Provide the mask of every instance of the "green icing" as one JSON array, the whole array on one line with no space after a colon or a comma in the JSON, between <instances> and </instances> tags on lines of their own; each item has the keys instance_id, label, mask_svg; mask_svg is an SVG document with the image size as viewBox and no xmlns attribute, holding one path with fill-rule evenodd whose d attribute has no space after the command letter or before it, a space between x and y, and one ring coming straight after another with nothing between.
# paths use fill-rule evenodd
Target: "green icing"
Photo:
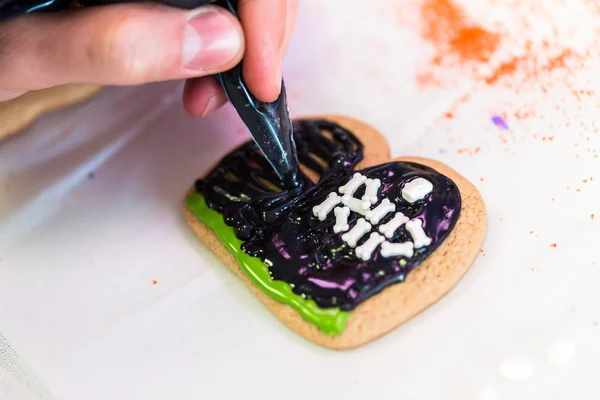
<instances>
[{"instance_id":1,"label":"green icing","mask_svg":"<svg viewBox=\"0 0 600 400\"><path fill-rule=\"evenodd\" d=\"M258 258L250 256L241 249L242 241L237 238L233 228L225 224L222 215L208 206L203 196L197 193L192 193L186 199L187 205L191 212L201 221L208 225L215 233L228 250L236 257L243 272L266 294L275 300L291 306L300 313L305 320L316 325L320 330L329 335L336 335L342 333L347 323L349 313L336 308L322 309L314 301L305 299L293 292L289 284L285 282L272 280L267 266Z\"/></svg>"}]
</instances>

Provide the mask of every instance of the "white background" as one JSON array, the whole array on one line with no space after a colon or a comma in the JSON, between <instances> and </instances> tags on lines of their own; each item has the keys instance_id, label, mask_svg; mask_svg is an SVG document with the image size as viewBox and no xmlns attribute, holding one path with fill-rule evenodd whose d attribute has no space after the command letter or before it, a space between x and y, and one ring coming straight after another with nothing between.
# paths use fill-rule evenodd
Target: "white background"
<instances>
[{"instance_id":1,"label":"white background","mask_svg":"<svg viewBox=\"0 0 600 400\"><path fill-rule=\"evenodd\" d=\"M454 84L443 88L421 89L414 82L432 50L421 40L414 21L419 7L412 1L399 10L397 0L335 1L302 0L297 30L284 68L292 116L339 113L362 118L387 136L393 156L414 155L436 158L450 165L477 185L486 201L490 222L483 252L457 286L437 304L382 339L352 352L334 352L315 346L286 329L192 234L182 218L182 202L189 185L228 150L249 137L228 107L205 120L188 118L180 103L181 83L165 83L133 88L109 88L88 103L43 117L25 133L0 143L0 333L56 398L70 400L261 398L265 399L362 398L417 399L597 399L600 395L597 367L600 363L600 190L600 159L593 156L598 145L598 95L576 100L570 89L600 89L597 58L546 79L553 84L547 94L534 84L517 93L510 87L482 85L461 69L450 71ZM540 24L554 17L560 23L562 45L588 45L597 42L599 17L591 15L583 1L544 1L546 13ZM490 14L486 0L465 2L472 15L503 20L510 29L515 5L492 3L497 10ZM512 133L503 132L491 122L492 115L515 112L526 106L538 112L526 120L507 119ZM557 340L576 350L561 368L546 358ZM501 365L519 358L533 374L520 382L510 379L516 368L501 374ZM470 98L456 107L456 101L469 92ZM441 118L451 109L455 118Z\"/></svg>"}]
</instances>

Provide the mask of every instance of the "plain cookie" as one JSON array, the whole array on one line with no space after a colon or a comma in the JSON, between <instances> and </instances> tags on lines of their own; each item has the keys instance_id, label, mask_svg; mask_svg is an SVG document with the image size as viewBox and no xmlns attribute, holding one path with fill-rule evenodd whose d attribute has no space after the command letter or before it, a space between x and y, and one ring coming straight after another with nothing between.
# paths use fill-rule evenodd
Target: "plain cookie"
<instances>
[{"instance_id":1,"label":"plain cookie","mask_svg":"<svg viewBox=\"0 0 600 400\"><path fill-rule=\"evenodd\" d=\"M25 129L44 113L58 110L70 106L87 99L100 91L102 87L94 85L76 84L71 85L64 85L36 91L32 91L12 100L6 102L0 103L0 120L3 124L0 128L0 140Z\"/></svg>"}]
</instances>

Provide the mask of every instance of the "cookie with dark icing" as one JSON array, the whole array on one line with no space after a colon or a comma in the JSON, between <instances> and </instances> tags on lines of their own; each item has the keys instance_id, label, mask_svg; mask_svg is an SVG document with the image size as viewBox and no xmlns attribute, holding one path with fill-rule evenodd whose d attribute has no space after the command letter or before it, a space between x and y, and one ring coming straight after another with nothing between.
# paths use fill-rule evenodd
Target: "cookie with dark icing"
<instances>
[{"instance_id":1,"label":"cookie with dark icing","mask_svg":"<svg viewBox=\"0 0 600 400\"><path fill-rule=\"evenodd\" d=\"M251 140L230 152L205 176L197 181L186 200L186 218L199 237L235 271L253 291L285 324L312 341L331 348L350 348L367 342L387 332L436 301L454 285L472 263L482 243L487 222L483 201L474 186L448 167L431 160L408 158L390 160L386 140L372 128L356 120L338 117L296 120L294 124L294 137L302 170L300 186L290 190L281 183Z\"/></svg>"}]
</instances>

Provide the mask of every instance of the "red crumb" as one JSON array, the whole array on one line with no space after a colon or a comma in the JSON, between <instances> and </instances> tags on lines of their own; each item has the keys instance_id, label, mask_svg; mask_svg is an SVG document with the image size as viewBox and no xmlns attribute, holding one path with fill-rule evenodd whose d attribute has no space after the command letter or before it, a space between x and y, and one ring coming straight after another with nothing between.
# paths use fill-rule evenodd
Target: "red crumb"
<instances>
[{"instance_id":1,"label":"red crumb","mask_svg":"<svg viewBox=\"0 0 600 400\"><path fill-rule=\"evenodd\" d=\"M550 247L557 248L557 243L554 243L550 245Z\"/></svg>"},{"instance_id":2,"label":"red crumb","mask_svg":"<svg viewBox=\"0 0 600 400\"><path fill-rule=\"evenodd\" d=\"M152 283L154 285L155 285L159 282L157 280L153 280Z\"/></svg>"}]
</instances>

